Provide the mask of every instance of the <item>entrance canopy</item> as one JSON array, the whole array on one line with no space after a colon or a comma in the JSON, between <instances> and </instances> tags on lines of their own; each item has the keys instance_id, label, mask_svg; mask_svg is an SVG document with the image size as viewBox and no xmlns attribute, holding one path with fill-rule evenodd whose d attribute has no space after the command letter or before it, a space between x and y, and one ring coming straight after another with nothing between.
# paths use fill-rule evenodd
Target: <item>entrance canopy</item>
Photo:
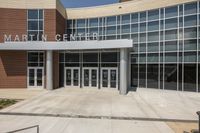
<instances>
[{"instance_id":1,"label":"entrance canopy","mask_svg":"<svg viewBox=\"0 0 200 133\"><path fill-rule=\"evenodd\" d=\"M111 40L93 41L77 41L59 42L10 42L0 43L0 50L80 50L97 49L114 49L127 48L131 48L133 45L132 40L125 39L122 39L118 40Z\"/></svg>"}]
</instances>

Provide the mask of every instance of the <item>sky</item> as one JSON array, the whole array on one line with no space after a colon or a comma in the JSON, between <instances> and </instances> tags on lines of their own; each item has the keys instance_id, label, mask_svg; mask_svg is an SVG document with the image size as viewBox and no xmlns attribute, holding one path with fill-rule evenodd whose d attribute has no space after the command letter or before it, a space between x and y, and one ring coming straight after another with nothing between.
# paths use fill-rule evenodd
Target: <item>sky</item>
<instances>
[{"instance_id":1,"label":"sky","mask_svg":"<svg viewBox=\"0 0 200 133\"><path fill-rule=\"evenodd\" d=\"M109 4L116 3L120 0L60 0L66 8L70 8L83 7L95 6Z\"/></svg>"}]
</instances>

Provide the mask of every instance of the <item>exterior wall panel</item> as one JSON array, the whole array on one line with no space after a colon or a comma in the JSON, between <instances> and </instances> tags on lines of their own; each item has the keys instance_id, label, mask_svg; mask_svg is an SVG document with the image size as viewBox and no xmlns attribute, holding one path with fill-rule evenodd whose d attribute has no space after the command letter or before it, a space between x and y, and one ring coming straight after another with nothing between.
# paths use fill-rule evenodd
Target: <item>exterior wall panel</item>
<instances>
[{"instance_id":1,"label":"exterior wall panel","mask_svg":"<svg viewBox=\"0 0 200 133\"><path fill-rule=\"evenodd\" d=\"M54 9L47 9L45 10L44 11L44 34L48 35L48 41L55 41L56 29L56 10Z\"/></svg>"},{"instance_id":2,"label":"exterior wall panel","mask_svg":"<svg viewBox=\"0 0 200 133\"><path fill-rule=\"evenodd\" d=\"M57 34L61 34L61 35L65 33L65 19L57 10L53 9L48 9L44 10L44 34L48 35L48 41L55 41L55 35ZM53 85L54 89L57 88L59 88L59 53L55 51L53 54L53 62L54 60L53 69L53 76L54 74L53 79L54 77L53 81Z\"/></svg>"},{"instance_id":3,"label":"exterior wall panel","mask_svg":"<svg viewBox=\"0 0 200 133\"><path fill-rule=\"evenodd\" d=\"M24 51L0 51L0 88L26 88L27 86L27 53Z\"/></svg>"},{"instance_id":4,"label":"exterior wall panel","mask_svg":"<svg viewBox=\"0 0 200 133\"><path fill-rule=\"evenodd\" d=\"M0 51L0 88L26 88L27 86L27 55L26 51ZM8 34L7 35L11 34L12 36L12 41L16 35L28 34L27 33L26 29L27 25L27 10L23 9L14 9L0 8L1 15L0 16L0 43L4 43L4 34Z\"/></svg>"},{"instance_id":5,"label":"exterior wall panel","mask_svg":"<svg viewBox=\"0 0 200 133\"><path fill-rule=\"evenodd\" d=\"M4 40L4 34L10 35L9 34L13 35L13 38L17 33L17 35L26 34L27 34L27 30L26 32L27 26L27 10L23 9L8 9L0 8L0 11L2 15L0 15L0 42L1 44Z\"/></svg>"}]
</instances>

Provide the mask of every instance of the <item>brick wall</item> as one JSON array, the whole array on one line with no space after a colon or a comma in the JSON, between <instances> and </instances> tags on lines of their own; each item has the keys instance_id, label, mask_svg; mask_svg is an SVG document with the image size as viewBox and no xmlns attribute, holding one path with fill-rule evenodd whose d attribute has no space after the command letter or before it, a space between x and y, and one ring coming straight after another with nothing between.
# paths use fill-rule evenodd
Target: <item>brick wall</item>
<instances>
[{"instance_id":1,"label":"brick wall","mask_svg":"<svg viewBox=\"0 0 200 133\"><path fill-rule=\"evenodd\" d=\"M27 34L27 29L26 31L27 23L27 10L23 9L6 9L0 8L0 14L1 12L0 19L0 43L4 42L4 34L8 34L6 35L12 34L13 36L18 35Z\"/></svg>"},{"instance_id":2,"label":"brick wall","mask_svg":"<svg viewBox=\"0 0 200 133\"><path fill-rule=\"evenodd\" d=\"M27 86L27 53L24 51L0 51L0 88L26 88Z\"/></svg>"},{"instance_id":3,"label":"brick wall","mask_svg":"<svg viewBox=\"0 0 200 133\"><path fill-rule=\"evenodd\" d=\"M27 86L27 53L24 51L0 51L0 88L26 88ZM0 11L1 15L0 16L0 43L4 42L4 34L8 34L6 35L12 34L14 37L17 33L19 35L27 33L26 29L27 25L27 19L26 21L27 15L27 10L23 9L7 9L1 8Z\"/></svg>"},{"instance_id":4,"label":"brick wall","mask_svg":"<svg viewBox=\"0 0 200 133\"><path fill-rule=\"evenodd\" d=\"M0 51L0 88L27 88L27 51ZM12 34L12 36L18 35L27 34L27 10L25 9L2 9L1 7L0 11L1 15L0 16L0 42L1 44L4 40L4 34L8 34L6 35ZM65 28L65 18L55 9L45 9L44 12L44 34L48 34L48 41L55 41L55 35L58 34L64 34ZM54 63L53 64L53 75L54 88L58 88L59 86L59 55L58 51L54 51L53 54ZM46 70L44 70L45 72L44 74L46 75ZM46 78L45 81L43 82L46 82Z\"/></svg>"},{"instance_id":5,"label":"brick wall","mask_svg":"<svg viewBox=\"0 0 200 133\"><path fill-rule=\"evenodd\" d=\"M55 35L57 34L61 34L61 35L65 33L65 19L57 10L51 9L46 9L44 12L45 16L44 14L44 32L47 36L48 34L48 41L55 41ZM53 87L55 88L59 88L59 53L58 51L54 51L53 54Z\"/></svg>"}]
</instances>

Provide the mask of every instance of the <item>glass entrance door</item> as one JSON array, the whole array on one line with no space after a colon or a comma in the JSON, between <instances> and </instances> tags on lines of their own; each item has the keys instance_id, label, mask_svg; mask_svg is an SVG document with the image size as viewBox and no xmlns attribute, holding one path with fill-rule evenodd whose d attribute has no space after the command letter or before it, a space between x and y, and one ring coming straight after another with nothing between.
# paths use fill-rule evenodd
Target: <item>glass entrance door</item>
<instances>
[{"instance_id":1,"label":"glass entrance door","mask_svg":"<svg viewBox=\"0 0 200 133\"><path fill-rule=\"evenodd\" d=\"M88 67L87 68L83 68L83 73L82 71L83 76L82 74L83 80L82 84L83 82L83 87L98 88L98 68Z\"/></svg>"},{"instance_id":2,"label":"glass entrance door","mask_svg":"<svg viewBox=\"0 0 200 133\"><path fill-rule=\"evenodd\" d=\"M44 88L44 83L43 74L44 76L43 68L37 67L36 68L32 67L33 68L29 67L28 70L28 88Z\"/></svg>"},{"instance_id":3,"label":"glass entrance door","mask_svg":"<svg viewBox=\"0 0 200 133\"><path fill-rule=\"evenodd\" d=\"M80 68L78 67L74 67L70 68L66 67L65 70L65 87L80 87Z\"/></svg>"},{"instance_id":4,"label":"glass entrance door","mask_svg":"<svg viewBox=\"0 0 200 133\"><path fill-rule=\"evenodd\" d=\"M101 88L118 88L118 69L116 68L102 68L101 71Z\"/></svg>"}]
</instances>

